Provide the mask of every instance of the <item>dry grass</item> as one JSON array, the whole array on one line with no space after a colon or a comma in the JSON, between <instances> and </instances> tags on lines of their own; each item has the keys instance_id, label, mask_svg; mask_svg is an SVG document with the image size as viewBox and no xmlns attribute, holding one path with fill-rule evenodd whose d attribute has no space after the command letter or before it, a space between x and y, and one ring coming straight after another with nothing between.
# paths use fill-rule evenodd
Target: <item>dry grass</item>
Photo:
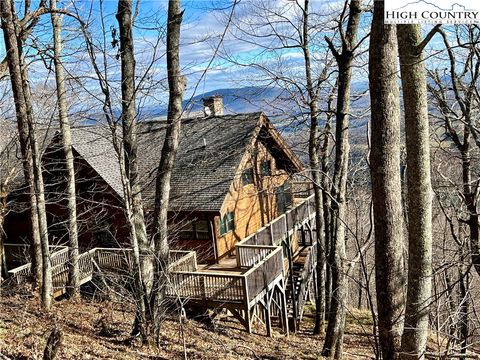
<instances>
[{"instance_id":1,"label":"dry grass","mask_svg":"<svg viewBox=\"0 0 480 360\"><path fill-rule=\"evenodd\" d=\"M65 301L58 302L50 313L40 312L37 299L17 295L0 298L0 352L14 359L40 359L47 337L55 325L61 329L65 337L57 359L183 359L183 349L179 324L172 320L165 321L163 328L163 345L161 349L143 346L129 336L132 314L130 310L114 303L84 301L77 303ZM213 328L191 320L185 323L184 330L188 359L320 359L323 338L311 336L312 318L307 312L301 329L297 334L287 337L276 331L271 339L264 336L265 329L259 324L253 334L246 333L237 321L229 317L216 321ZM368 313L356 312L349 316L345 345L345 359L372 359L372 349L369 340L371 336L371 322Z\"/></svg>"}]
</instances>

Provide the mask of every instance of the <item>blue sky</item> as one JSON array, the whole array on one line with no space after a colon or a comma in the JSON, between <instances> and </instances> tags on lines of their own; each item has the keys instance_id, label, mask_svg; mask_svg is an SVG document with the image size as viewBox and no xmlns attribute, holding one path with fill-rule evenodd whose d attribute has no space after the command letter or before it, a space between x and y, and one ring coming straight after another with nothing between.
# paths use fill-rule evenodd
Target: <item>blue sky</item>
<instances>
[{"instance_id":1,"label":"blue sky","mask_svg":"<svg viewBox=\"0 0 480 360\"><path fill-rule=\"evenodd\" d=\"M299 49L290 49L266 52L265 47L272 45L272 39L268 37L245 38L231 25L223 41L221 50L200 82L199 79L207 65L211 60L225 27L233 0L184 0L181 4L185 12L182 27L181 61L188 79L187 97L193 95L194 91L196 95L216 89L269 84L261 70L246 66L251 63L258 63L268 67L276 67L276 71L283 76L303 77L303 60ZM157 92L145 91L146 102L150 104L165 101L165 84L161 82L166 78L164 33L168 0L140 0L139 13L136 23L135 33L137 58L137 74L140 79L147 69L151 78L147 85L155 84L158 88ZM65 37L64 63L68 73L87 80L92 73L84 49L83 39L75 22L70 19L65 19ZM110 47L111 36L110 29L118 27L116 18L117 0L103 0L103 22L106 30L107 48L109 55L109 73L112 80L119 81L119 62L115 57L117 50ZM235 19L254 24L260 18L252 18L248 11L263 1L267 2L284 12L285 17L291 20L295 19L294 0L242 0L235 10ZM92 36L100 47L102 41L100 0L76 0L75 4L84 18L92 11L89 18ZM34 51L30 50L32 63L30 69L32 80L38 83L53 81L52 72L45 69L45 62L39 61ZM317 0L312 2L313 11L323 15L317 18L322 20L335 18L336 12L331 9L339 6L337 0ZM51 44L50 18L46 14L33 34L42 48ZM324 33L318 33L316 42L321 46L312 47L317 73L321 71L324 64L325 43L323 39ZM354 73L358 80L362 81L368 77L364 66ZM231 54L239 64L235 65L222 58L226 54ZM369 29L369 20L365 19L361 31L362 37ZM69 11L75 11L68 0L59 0L59 6L68 5ZM157 45L155 56L156 60L151 64L154 45ZM0 41L0 51L3 55L3 41Z\"/></svg>"},{"instance_id":2,"label":"blue sky","mask_svg":"<svg viewBox=\"0 0 480 360\"><path fill-rule=\"evenodd\" d=\"M181 59L187 73L199 71L210 61L215 48L220 40L220 35L224 30L226 20L233 0L186 0L182 2L182 7L185 11L182 27L182 38ZM137 50L141 50L148 43L158 36L157 31L145 29L165 26L167 6L167 0L140 0L139 12L135 32ZM232 38L227 34L224 43L224 49L246 61L259 54L260 49L252 44L243 43ZM233 77L238 79L238 76L233 76L222 66L222 73L219 72L220 65L224 63L218 57L207 76L203 86L206 91L219 87L223 87L226 80ZM75 5L86 15L92 5L92 14L90 18L93 27L99 26L100 12L100 0L76 0ZM103 15L106 28L117 27L115 16L117 5L117 0L103 0ZM50 42L51 37L47 29L49 25L49 15L44 15L42 22L34 35L46 44ZM73 11L69 0L59 0L59 7L63 4ZM288 4L290 0L278 0L278 5ZM257 0L242 0L242 4L253 3ZM4 54L3 40L0 44L0 54ZM64 34L65 39L71 38L72 34ZM72 21L66 19L66 23L73 27ZM93 30L94 35L99 35L97 31ZM22 1L17 1L19 7ZM313 3L323 3L322 0Z\"/></svg>"}]
</instances>

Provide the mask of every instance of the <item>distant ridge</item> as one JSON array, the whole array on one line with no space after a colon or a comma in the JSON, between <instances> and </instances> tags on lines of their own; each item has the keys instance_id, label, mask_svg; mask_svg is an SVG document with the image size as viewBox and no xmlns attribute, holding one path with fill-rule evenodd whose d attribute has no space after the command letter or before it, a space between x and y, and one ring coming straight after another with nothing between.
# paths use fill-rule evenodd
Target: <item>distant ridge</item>
<instances>
[{"instance_id":1,"label":"distant ridge","mask_svg":"<svg viewBox=\"0 0 480 360\"><path fill-rule=\"evenodd\" d=\"M190 113L194 113L203 111L203 99L210 96L217 95L221 95L223 98L225 113L244 113L262 111L268 114L272 114L281 105L286 105L289 101L284 90L277 87L269 87L265 88L257 87L242 87L240 88L226 88L218 89L194 96L191 100L184 100L183 106L187 108ZM166 115L167 111L166 107L158 107L149 105L142 107L142 117L161 116Z\"/></svg>"}]
</instances>

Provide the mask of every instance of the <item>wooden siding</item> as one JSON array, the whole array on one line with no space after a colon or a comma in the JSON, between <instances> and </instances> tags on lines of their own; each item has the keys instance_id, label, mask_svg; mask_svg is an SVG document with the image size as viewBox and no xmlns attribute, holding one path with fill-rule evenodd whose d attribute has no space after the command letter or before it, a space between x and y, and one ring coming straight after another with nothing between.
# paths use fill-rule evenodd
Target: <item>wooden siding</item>
<instances>
[{"instance_id":1,"label":"wooden siding","mask_svg":"<svg viewBox=\"0 0 480 360\"><path fill-rule=\"evenodd\" d=\"M237 173L224 202L220 213L222 217L228 212L234 212L235 229L223 235L220 234L220 216L215 216L215 230L217 242L217 250L218 258L228 255L234 248L236 243L253 233L266 224L281 214L277 212L275 189L286 182L289 178L289 174L284 170L278 168L276 160L265 146L261 142L256 142L244 156L238 168ZM243 186L242 177L242 172L249 168L254 168L254 183ZM263 176L261 170L261 166L264 161L270 161L271 167L271 176Z\"/></svg>"}]
</instances>

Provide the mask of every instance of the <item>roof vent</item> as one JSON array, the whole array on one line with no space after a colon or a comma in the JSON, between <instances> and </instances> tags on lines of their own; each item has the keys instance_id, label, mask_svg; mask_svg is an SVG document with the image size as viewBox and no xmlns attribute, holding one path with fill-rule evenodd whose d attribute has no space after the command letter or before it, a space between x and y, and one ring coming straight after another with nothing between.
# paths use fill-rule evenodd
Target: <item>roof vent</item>
<instances>
[{"instance_id":1,"label":"roof vent","mask_svg":"<svg viewBox=\"0 0 480 360\"><path fill-rule=\"evenodd\" d=\"M216 95L203 99L204 108L204 112L206 116L219 116L223 115L223 100L222 96L218 95Z\"/></svg>"}]
</instances>

